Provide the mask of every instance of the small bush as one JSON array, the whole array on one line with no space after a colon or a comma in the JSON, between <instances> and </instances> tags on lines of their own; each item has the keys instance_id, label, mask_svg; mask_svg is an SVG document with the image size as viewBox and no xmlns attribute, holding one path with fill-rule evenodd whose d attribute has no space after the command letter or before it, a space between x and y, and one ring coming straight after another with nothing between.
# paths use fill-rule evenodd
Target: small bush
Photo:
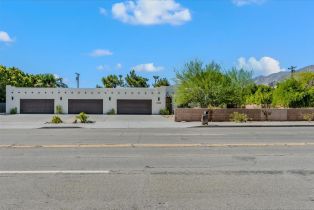
<instances>
[{"instance_id":1,"label":"small bush","mask_svg":"<svg viewBox=\"0 0 314 210\"><path fill-rule=\"evenodd\" d=\"M55 115L52 117L51 123L55 124L59 124L63 122L59 116Z\"/></svg>"},{"instance_id":2,"label":"small bush","mask_svg":"<svg viewBox=\"0 0 314 210\"><path fill-rule=\"evenodd\" d=\"M246 114L238 113L240 112L235 112L231 114L230 117L230 121L240 123L247 122L248 120L248 116Z\"/></svg>"},{"instance_id":3,"label":"small bush","mask_svg":"<svg viewBox=\"0 0 314 210\"><path fill-rule=\"evenodd\" d=\"M108 115L115 115L116 114L115 109L112 109L108 111L107 114Z\"/></svg>"},{"instance_id":4,"label":"small bush","mask_svg":"<svg viewBox=\"0 0 314 210\"><path fill-rule=\"evenodd\" d=\"M57 105L56 108L56 114L63 114L62 106L61 105Z\"/></svg>"},{"instance_id":5,"label":"small bush","mask_svg":"<svg viewBox=\"0 0 314 210\"><path fill-rule=\"evenodd\" d=\"M13 108L10 110L10 114L17 114L17 107Z\"/></svg>"},{"instance_id":6,"label":"small bush","mask_svg":"<svg viewBox=\"0 0 314 210\"><path fill-rule=\"evenodd\" d=\"M169 110L167 109L161 109L159 113L161 114L159 115L170 115L171 114Z\"/></svg>"},{"instance_id":7,"label":"small bush","mask_svg":"<svg viewBox=\"0 0 314 210\"><path fill-rule=\"evenodd\" d=\"M314 113L309 113L311 114L305 114L304 113L303 118L305 121L309 121L309 122L313 120L314 118Z\"/></svg>"},{"instance_id":8,"label":"small bush","mask_svg":"<svg viewBox=\"0 0 314 210\"><path fill-rule=\"evenodd\" d=\"M88 121L89 116L87 115L85 114L87 113L81 112L80 114L76 116L76 119L80 121L82 123L87 123Z\"/></svg>"}]
</instances>

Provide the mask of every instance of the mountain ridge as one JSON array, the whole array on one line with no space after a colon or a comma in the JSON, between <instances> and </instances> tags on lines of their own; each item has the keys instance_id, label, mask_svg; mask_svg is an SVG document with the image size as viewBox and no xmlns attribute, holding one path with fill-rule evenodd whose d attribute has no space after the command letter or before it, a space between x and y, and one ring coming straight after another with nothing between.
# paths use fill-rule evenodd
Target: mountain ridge
<instances>
[{"instance_id":1,"label":"mountain ridge","mask_svg":"<svg viewBox=\"0 0 314 210\"><path fill-rule=\"evenodd\" d=\"M256 77L253 79L256 84L261 84L274 86L277 83L285 79L291 75L291 72L289 71L283 71L275 73L265 76L260 76ZM311 65L304 67L300 69L296 70L296 73L303 72L314 72L314 65Z\"/></svg>"}]
</instances>

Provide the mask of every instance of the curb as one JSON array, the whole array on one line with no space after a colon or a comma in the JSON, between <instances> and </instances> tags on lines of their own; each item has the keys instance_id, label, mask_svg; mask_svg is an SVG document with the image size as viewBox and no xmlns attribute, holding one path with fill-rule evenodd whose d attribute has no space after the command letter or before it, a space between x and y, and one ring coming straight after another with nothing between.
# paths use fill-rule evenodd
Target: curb
<instances>
[{"instance_id":1,"label":"curb","mask_svg":"<svg viewBox=\"0 0 314 210\"><path fill-rule=\"evenodd\" d=\"M273 127L284 127L282 128L289 127L314 127L314 125L202 125L198 126L193 126L188 128L220 128L218 127L225 128L233 128L231 127L240 128L250 127L255 128L261 128L266 127L264 128Z\"/></svg>"}]
</instances>

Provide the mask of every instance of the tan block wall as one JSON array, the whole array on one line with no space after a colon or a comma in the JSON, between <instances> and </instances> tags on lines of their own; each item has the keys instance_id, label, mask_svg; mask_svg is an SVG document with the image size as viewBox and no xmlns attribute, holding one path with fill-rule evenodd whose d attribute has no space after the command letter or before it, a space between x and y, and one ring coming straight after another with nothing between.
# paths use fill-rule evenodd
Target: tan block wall
<instances>
[{"instance_id":1,"label":"tan block wall","mask_svg":"<svg viewBox=\"0 0 314 210\"><path fill-rule=\"evenodd\" d=\"M287 109L261 109L261 119L262 121L266 121L267 119L266 120L266 115L263 113L268 112L268 121L287 121Z\"/></svg>"},{"instance_id":2,"label":"tan block wall","mask_svg":"<svg viewBox=\"0 0 314 210\"><path fill-rule=\"evenodd\" d=\"M304 120L303 118L305 114L310 114L314 113L314 109L312 108L308 108L310 109L303 108L305 109L288 109L288 113L287 115L288 121L300 121Z\"/></svg>"},{"instance_id":3,"label":"tan block wall","mask_svg":"<svg viewBox=\"0 0 314 210\"><path fill-rule=\"evenodd\" d=\"M314 108L302 109L236 109L215 109L181 108L176 108L175 111L175 121L179 122L181 121L185 121L189 122L194 121L201 121L201 117L204 111L209 111L209 121L220 122L230 121L230 115L234 112L244 113L248 116L250 120L255 121L266 121L266 117L264 113L265 110L269 113L268 117L268 121L302 121L304 114L314 113Z\"/></svg>"},{"instance_id":4,"label":"tan block wall","mask_svg":"<svg viewBox=\"0 0 314 210\"><path fill-rule=\"evenodd\" d=\"M214 109L213 111L212 120L210 121L222 122L226 121L230 121L230 115L235 112L240 112L238 113L246 114L250 120L255 121L260 121L261 119L261 113L260 109L239 109L234 108L230 109Z\"/></svg>"},{"instance_id":5,"label":"tan block wall","mask_svg":"<svg viewBox=\"0 0 314 210\"><path fill-rule=\"evenodd\" d=\"M201 121L201 117L204 111L208 111L208 109L201 109L183 108L179 108L175 109L175 121L178 122L185 121L189 122L194 121Z\"/></svg>"}]
</instances>

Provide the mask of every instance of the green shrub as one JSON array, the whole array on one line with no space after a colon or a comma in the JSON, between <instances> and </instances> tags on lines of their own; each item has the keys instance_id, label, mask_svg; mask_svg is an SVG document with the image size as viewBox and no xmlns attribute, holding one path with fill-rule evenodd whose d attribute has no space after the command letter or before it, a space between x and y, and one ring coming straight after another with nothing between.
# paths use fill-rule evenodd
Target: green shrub
<instances>
[{"instance_id":1,"label":"green shrub","mask_svg":"<svg viewBox=\"0 0 314 210\"><path fill-rule=\"evenodd\" d=\"M61 105L57 105L56 108L56 114L63 114L62 106Z\"/></svg>"},{"instance_id":2,"label":"green shrub","mask_svg":"<svg viewBox=\"0 0 314 210\"><path fill-rule=\"evenodd\" d=\"M108 111L107 114L108 115L115 115L116 114L115 109L112 109Z\"/></svg>"},{"instance_id":3,"label":"green shrub","mask_svg":"<svg viewBox=\"0 0 314 210\"><path fill-rule=\"evenodd\" d=\"M52 117L51 123L55 124L59 124L63 122L59 116L55 115Z\"/></svg>"},{"instance_id":4,"label":"green shrub","mask_svg":"<svg viewBox=\"0 0 314 210\"><path fill-rule=\"evenodd\" d=\"M76 119L80 121L82 123L87 123L88 121L89 116L87 115L85 114L87 113L81 112L80 114L76 116Z\"/></svg>"},{"instance_id":5,"label":"green shrub","mask_svg":"<svg viewBox=\"0 0 314 210\"><path fill-rule=\"evenodd\" d=\"M248 120L248 116L246 114L238 113L240 112L235 112L231 114L230 117L230 121L240 123L247 122Z\"/></svg>"},{"instance_id":6,"label":"green shrub","mask_svg":"<svg viewBox=\"0 0 314 210\"><path fill-rule=\"evenodd\" d=\"M309 121L309 122L313 120L314 118L314 113L308 113L310 114L305 114L304 113L303 118L305 121Z\"/></svg>"},{"instance_id":7,"label":"green shrub","mask_svg":"<svg viewBox=\"0 0 314 210\"><path fill-rule=\"evenodd\" d=\"M17 107L13 108L10 110L10 114L17 114Z\"/></svg>"},{"instance_id":8,"label":"green shrub","mask_svg":"<svg viewBox=\"0 0 314 210\"><path fill-rule=\"evenodd\" d=\"M160 115L170 115L171 114L169 110L167 109L160 109L160 112L159 110Z\"/></svg>"}]
</instances>

